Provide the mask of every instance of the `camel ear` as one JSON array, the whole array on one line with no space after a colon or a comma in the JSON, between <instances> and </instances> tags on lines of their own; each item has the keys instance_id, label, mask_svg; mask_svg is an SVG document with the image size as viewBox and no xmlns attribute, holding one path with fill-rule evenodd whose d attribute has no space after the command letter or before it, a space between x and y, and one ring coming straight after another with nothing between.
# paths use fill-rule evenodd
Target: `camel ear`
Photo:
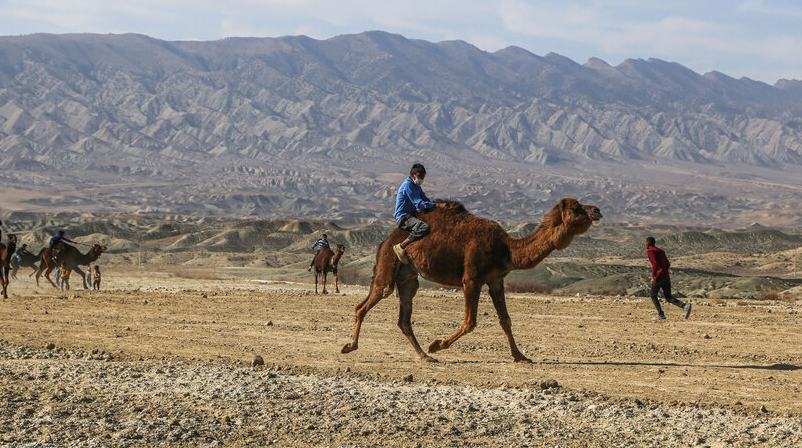
<instances>
[{"instance_id":1,"label":"camel ear","mask_svg":"<svg viewBox=\"0 0 802 448\"><path fill-rule=\"evenodd\" d=\"M569 208L572 201L568 198L562 198L558 203L559 208L560 212L561 219Z\"/></svg>"}]
</instances>

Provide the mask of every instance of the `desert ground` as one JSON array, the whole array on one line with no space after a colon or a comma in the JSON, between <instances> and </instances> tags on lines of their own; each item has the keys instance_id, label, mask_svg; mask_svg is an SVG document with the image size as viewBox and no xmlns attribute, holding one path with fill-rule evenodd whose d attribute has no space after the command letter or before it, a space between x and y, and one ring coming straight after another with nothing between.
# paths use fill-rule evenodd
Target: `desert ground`
<instances>
[{"instance_id":1,"label":"desert ground","mask_svg":"<svg viewBox=\"0 0 802 448\"><path fill-rule=\"evenodd\" d=\"M24 276L10 285L8 299L0 301L0 446L297 446L336 447L517 446L594 447L624 446L789 447L802 445L802 337L799 332L802 303L796 300L691 299L694 313L685 321L679 308L666 308L667 321L655 321L650 299L622 296L507 294L517 346L534 362L514 364L488 295L482 295L478 327L447 350L436 353L437 363L422 363L396 325L398 300L392 295L367 314L357 351L343 355L339 349L352 338L355 305L368 294L365 286L340 285L340 293L315 295L312 273L306 282L272 281L267 269L217 269L186 274L163 268L144 270L107 269L101 291L83 290L74 278L72 290L63 292ZM422 346L455 332L464 317L461 290L425 288L416 297L412 323Z\"/></svg>"}]
</instances>

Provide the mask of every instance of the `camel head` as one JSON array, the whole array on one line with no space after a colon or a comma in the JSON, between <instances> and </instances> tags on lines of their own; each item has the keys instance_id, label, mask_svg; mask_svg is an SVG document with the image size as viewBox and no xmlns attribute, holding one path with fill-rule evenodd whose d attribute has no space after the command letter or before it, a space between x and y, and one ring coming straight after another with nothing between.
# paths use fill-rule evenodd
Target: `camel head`
<instances>
[{"instance_id":1,"label":"camel head","mask_svg":"<svg viewBox=\"0 0 802 448\"><path fill-rule=\"evenodd\" d=\"M571 198L563 198L544 216L542 225L555 230L560 229L560 234L557 249L565 249L572 241L574 236L583 234L592 226L593 222L600 220L602 215L598 207L591 205L584 205L575 199Z\"/></svg>"},{"instance_id":2,"label":"camel head","mask_svg":"<svg viewBox=\"0 0 802 448\"><path fill-rule=\"evenodd\" d=\"M93 245L90 250L89 253L96 258L98 257L107 249L106 246L102 246L98 244L93 244Z\"/></svg>"},{"instance_id":3,"label":"camel head","mask_svg":"<svg viewBox=\"0 0 802 448\"><path fill-rule=\"evenodd\" d=\"M341 244L339 244L338 246L337 244L337 249L332 259L332 262L336 264L339 261L345 250L345 246Z\"/></svg>"}]
</instances>

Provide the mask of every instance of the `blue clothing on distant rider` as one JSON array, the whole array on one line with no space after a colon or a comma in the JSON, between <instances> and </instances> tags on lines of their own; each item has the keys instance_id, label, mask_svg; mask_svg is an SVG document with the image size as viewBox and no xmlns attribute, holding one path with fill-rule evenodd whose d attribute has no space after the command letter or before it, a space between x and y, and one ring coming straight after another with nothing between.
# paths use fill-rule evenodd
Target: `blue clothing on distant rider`
<instances>
[{"instance_id":1,"label":"blue clothing on distant rider","mask_svg":"<svg viewBox=\"0 0 802 448\"><path fill-rule=\"evenodd\" d=\"M410 175L399 188L397 195L395 214L395 219L398 223L404 216L415 216L419 210L429 210L435 208L435 203L427 197L420 186L415 184Z\"/></svg>"},{"instance_id":2,"label":"blue clothing on distant rider","mask_svg":"<svg viewBox=\"0 0 802 448\"><path fill-rule=\"evenodd\" d=\"M51 238L49 242L50 248L52 248L56 246L59 242L64 241L72 243L74 243L75 242L71 240L67 238L67 237L60 233L59 233L51 237Z\"/></svg>"}]
</instances>

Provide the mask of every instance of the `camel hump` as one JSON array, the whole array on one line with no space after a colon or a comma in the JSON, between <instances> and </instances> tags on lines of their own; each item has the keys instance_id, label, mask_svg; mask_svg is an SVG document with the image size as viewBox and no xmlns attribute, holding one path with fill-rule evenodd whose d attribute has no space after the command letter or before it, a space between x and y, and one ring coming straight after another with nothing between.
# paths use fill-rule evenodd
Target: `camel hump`
<instances>
[{"instance_id":1,"label":"camel hump","mask_svg":"<svg viewBox=\"0 0 802 448\"><path fill-rule=\"evenodd\" d=\"M444 210L450 213L469 213L462 203L458 201L452 200L448 200L438 199L433 202L445 204Z\"/></svg>"}]
</instances>

